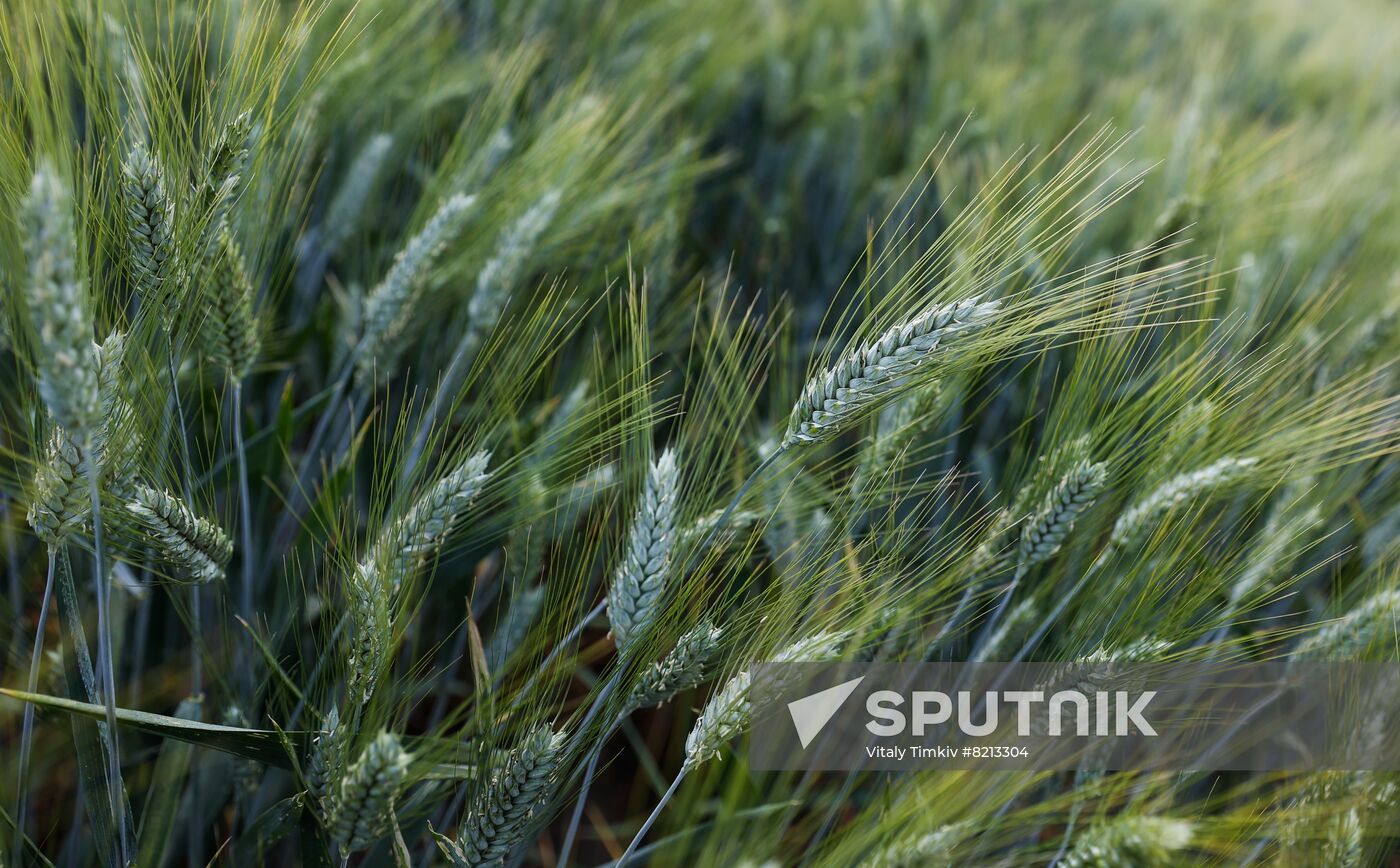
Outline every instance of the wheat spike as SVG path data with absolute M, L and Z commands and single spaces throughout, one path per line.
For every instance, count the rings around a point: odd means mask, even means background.
M 50 545 L 57 545 L 82 526 L 90 508 L 90 489 L 83 475 L 83 461 L 79 449 L 61 429 L 54 429 L 50 436 L 45 459 L 36 470 L 27 518 L 36 535 Z
M 372 136 L 354 158 L 327 209 L 322 243 L 325 250 L 333 253 L 347 240 L 358 225 L 366 204 L 374 191 L 394 143 L 393 135 L 382 133 Z
M 1199 469 L 1173 477 L 1121 514 L 1114 527 L 1110 539 L 1111 546 L 1118 549 L 1127 548 L 1139 542 L 1150 533 L 1168 512 L 1203 494 L 1219 490 L 1237 481 L 1258 463 L 1257 459 L 1227 457 Z
M 860 864 L 865 868 L 952 868 L 957 864 L 953 858 L 953 851 L 970 832 L 965 823 L 956 823 L 941 827 L 931 832 L 898 842 L 879 850 Z
M 1359 810 L 1352 808 L 1333 817 L 1326 824 L 1324 839 L 1321 843 L 1318 864 L 1330 866 L 1334 868 L 1358 868 L 1363 864 L 1364 850 L 1364 829 Z
M 1128 816 L 1088 829 L 1079 839 L 1060 864 L 1066 868 L 1131 868 L 1172 864 L 1172 854 L 1188 846 L 1194 834 L 1193 825 L 1187 820 L 1140 816 Z
M 252 126 L 250 113 L 245 111 L 239 114 L 226 124 L 213 141 L 206 158 L 201 193 L 205 206 L 215 209 L 215 226 L 219 222 L 226 204 L 236 193 L 246 167 Z
M 555 775 L 565 742 L 564 735 L 542 724 L 530 732 L 521 745 L 512 750 L 504 760 L 494 762 L 489 778 L 472 803 L 456 841 L 434 831 L 434 836 L 441 850 L 453 866 L 464 868 L 501 864 L 525 835 L 538 809 L 551 794 L 556 784 Z
M 35 471 L 28 519 L 36 534 L 47 543 L 58 544 L 85 523 L 91 508 L 89 487 L 83 474 L 84 450 L 64 429 L 56 427 L 50 434 L 43 461 Z M 121 393 L 120 370 L 125 351 L 125 334 L 113 331 L 102 344 L 92 346 L 97 368 L 101 417 L 92 430 L 92 451 L 99 456 L 99 469 L 103 487 L 123 496 L 129 493 L 136 455 L 130 407 Z
M 1085 462 L 1090 445 L 1089 437 L 1080 437 L 1056 447 L 1037 459 L 1035 472 L 1029 482 L 1021 487 L 1008 505 L 997 512 L 983 533 L 982 539 L 969 558 L 969 571 L 975 578 L 995 566 L 1000 566 L 1011 548 L 1020 542 L 1022 536 L 1016 533 L 1020 519 L 1027 516 L 1050 474 L 1065 466 L 1077 467 Z M 1023 531 L 1036 520 L 1031 517 L 1020 527 Z M 1053 495 L 1048 495 L 1041 500 L 1042 506 L 1046 506 Z
M 166 188 L 163 168 L 144 145 L 138 144 L 131 151 L 123 168 L 124 178 L 123 186 L 131 259 L 137 291 L 154 300 L 174 274 L 176 262 L 172 229 L 174 218 L 174 204 Z
M 99 345 L 93 346 L 98 365 L 99 390 L 102 418 L 94 432 L 94 447 L 100 454 L 103 487 L 119 497 L 128 498 L 136 478 L 141 436 L 136 426 L 133 410 L 126 396 L 122 371 L 126 349 L 126 334 L 115 330 Z
M 1304 544 L 1301 540 L 1323 524 L 1322 511 L 1314 505 L 1295 516 L 1288 516 L 1279 511 L 1272 514 L 1253 549 L 1248 562 L 1230 589 L 1229 599 L 1232 606 L 1237 606 L 1268 580 L 1281 567 L 1286 568 Z
M 378 570 L 364 564 L 357 564 L 350 572 L 346 594 L 352 628 L 347 637 L 347 702 L 367 704 L 373 695 L 382 661 L 390 640 L 391 620 L 391 585 L 383 579 Z
M 489 670 L 494 673 L 508 662 L 509 658 L 524 641 L 542 608 L 546 593 L 545 585 L 536 585 L 517 592 L 513 597 L 507 610 L 495 626 L 485 649 L 485 656 Z
M 1039 510 L 1023 525 L 1019 548 L 1019 568 L 1024 570 L 1044 562 L 1056 553 L 1072 530 L 1079 515 L 1090 507 L 1104 488 L 1107 478 L 1106 466 L 1101 463 L 1081 462 L 1068 472 L 1045 498 Z
M 494 254 L 481 269 L 478 275 L 475 290 L 468 303 L 467 309 L 471 329 L 478 335 L 485 334 L 494 328 L 507 305 L 509 298 L 540 238 L 551 222 L 561 201 L 561 191 L 551 189 L 501 233 Z
M 984 327 L 1000 308 L 1000 303 L 975 296 L 965 300 L 942 305 L 889 330 L 875 340 L 849 353 L 834 366 L 809 380 L 792 411 L 782 447 L 819 443 L 832 439 L 861 416 L 864 411 L 892 398 L 916 382 L 915 374 L 937 356 L 948 340 Z
M 753 713 L 748 693 L 752 679 L 751 670 L 744 670 L 733 677 L 709 700 L 687 739 L 685 768 L 695 767 L 710 757 L 718 755 L 725 744 L 748 728 Z M 793 643 L 774 656 L 771 663 L 818 662 L 833 659 L 838 655 L 841 645 L 847 637 L 844 632 L 821 632 Z
M 1397 623 L 1400 619 L 1400 591 L 1385 590 L 1367 599 L 1340 619 L 1328 624 L 1302 640 L 1292 656 L 1297 660 L 1344 660 L 1360 658 L 1369 652 L 1386 651 L 1394 652 Z
M 1026 599 L 1010 609 L 1006 617 L 987 641 L 979 656 L 980 661 L 997 661 L 1002 655 L 1014 653 L 1029 635 L 1040 614 L 1034 599 Z
M 675 452 L 668 449 L 650 467 L 641 502 L 636 510 L 626 551 L 610 586 L 608 596 L 608 617 L 618 648 L 626 651 L 655 617 L 671 564 L 674 544 L 679 477 Z
M 333 706 L 323 719 L 319 732 L 313 737 L 305 775 L 309 793 L 323 810 L 329 810 L 329 798 L 334 782 L 339 780 L 344 770 L 346 729 L 341 725 L 338 709 Z
M 382 731 L 367 747 L 342 778 L 336 791 L 330 822 L 332 836 L 344 851 L 353 852 L 364 849 L 376 842 L 384 834 L 392 818 L 396 799 L 403 785 L 411 756 L 403 750 L 397 735 Z
M 371 545 L 363 558 L 350 572 L 347 583 L 347 600 L 352 627 L 347 639 L 348 688 L 351 701 L 367 703 L 374 691 L 378 674 L 390 641 L 392 604 L 402 585 L 436 549 L 446 537 L 457 517 L 469 507 L 490 475 L 485 471 L 491 455 L 483 450 L 468 457 L 420 496 L 404 514 L 386 526 Z
M 230 538 L 215 524 L 194 514 L 192 510 L 172 494 L 138 483 L 133 486 L 132 497 L 126 508 L 137 517 L 152 534 L 166 559 L 186 571 L 194 581 L 204 583 L 222 578 L 233 548 Z
M 1149 636 L 1116 646 L 1103 646 L 1080 658 L 1078 662 L 1085 664 L 1118 663 L 1133 663 L 1160 660 L 1163 653 L 1171 648 L 1172 642 Z
M 242 252 L 228 224 L 224 222 L 217 231 L 216 250 L 212 264 L 214 275 L 210 291 L 210 308 L 204 321 L 210 357 L 226 370 L 232 381 L 239 382 L 246 377 L 261 349 L 253 307 L 255 293 Z
M 94 344 L 93 351 L 98 373 L 99 393 L 99 401 L 104 417 L 110 417 L 119 405 L 124 402 L 121 369 L 125 359 L 127 345 L 126 333 L 113 330 L 101 344 Z
M 1160 661 L 1173 644 L 1150 636 L 1117 646 L 1102 646 L 1087 654 L 1079 656 L 1062 668 L 1057 668 L 1058 676 L 1049 678 L 1042 686 L 1046 690 L 1074 689 L 1091 696 L 1104 687 L 1097 673 L 1083 674 L 1082 667 L 1095 666 L 1113 669 L 1110 664 L 1128 664 Z M 1075 726 L 1073 710 L 1064 708 L 1060 732 L 1075 732 Z M 1032 730 L 1038 737 L 1049 733 L 1049 720 L 1037 719 L 1032 724 Z M 1091 766 L 1103 758 L 1102 745 L 1099 750 L 1091 749 L 1084 761 Z M 1120 682 L 1117 686 L 1121 689 L 1126 686 Z
M 28 267 L 28 291 L 24 293 L 35 330 L 36 364 L 40 394 L 55 421 L 80 443 L 86 443 L 98 418 L 100 406 L 97 366 L 92 347 L 92 328 L 85 291 L 77 273 L 75 236 L 68 189 L 48 160 L 38 164 L 22 209 L 23 238 Z
M 700 685 L 711 677 L 719 650 L 722 631 L 707 622 L 703 622 L 681 636 L 673 650 L 663 659 L 650 665 L 641 673 L 627 704 L 628 708 L 643 708 L 666 702 L 680 692 Z
M 403 582 L 426 560 L 432 556 L 448 535 L 458 517 L 469 508 L 485 485 L 490 475 L 487 470 L 491 456 L 488 451 L 480 451 L 467 457 L 420 496 L 407 511 L 382 532 L 364 562 L 365 566 L 376 565 L 389 577 L 391 589 L 397 591 Z
M 429 267 L 449 240 L 457 233 L 476 197 L 457 194 L 445 201 L 431 219 L 400 251 L 387 274 L 368 296 L 365 304 L 364 331 L 357 357 L 359 374 L 367 383 L 375 376 L 380 382 L 392 376 L 403 351 L 403 335 L 415 314 L 415 301 Z

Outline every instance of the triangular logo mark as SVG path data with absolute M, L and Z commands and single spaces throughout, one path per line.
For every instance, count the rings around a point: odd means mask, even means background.
M 811 743 L 863 680 L 865 676 L 862 676 L 789 703 L 788 708 L 801 744 L 804 749 Z

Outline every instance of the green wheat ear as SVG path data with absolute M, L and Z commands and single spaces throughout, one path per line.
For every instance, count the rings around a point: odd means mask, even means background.
M 327 210 L 321 245 L 325 250 L 335 252 L 352 235 L 377 185 L 394 144 L 394 136 L 380 133 L 370 138 L 355 157 Z
M 1185 820 L 1145 816 L 1127 816 L 1090 828 L 1083 833 L 1060 864 L 1069 868 L 1099 868 L 1103 866 L 1169 865 L 1173 854 L 1187 847 L 1194 836 L 1194 824 Z
M 456 840 L 433 831 L 438 847 L 455 868 L 472 868 L 501 864 L 522 839 L 544 803 L 553 794 L 556 784 L 555 777 L 562 755 L 565 735 L 542 725 L 532 730 L 525 740 L 502 760 L 495 760 L 481 791 L 472 803 Z
M 366 382 L 384 382 L 396 373 L 399 360 L 405 350 L 405 334 L 416 312 L 416 300 L 429 268 L 445 246 L 460 230 L 477 197 L 458 194 L 445 201 L 431 219 L 401 250 L 385 277 L 370 293 L 365 304 L 363 336 L 356 357 L 358 375 Z
M 408 510 L 385 526 L 347 577 L 346 592 L 351 630 L 347 638 L 347 679 L 349 702 L 366 703 L 374 693 L 381 664 L 388 649 L 392 631 L 391 608 L 401 588 L 438 549 L 460 515 L 468 510 L 489 479 L 490 452 L 482 451 L 468 456 L 412 503 Z
M 212 259 L 213 277 L 209 290 L 210 307 L 204 319 L 206 341 L 211 358 L 227 371 L 231 381 L 240 382 L 247 376 L 260 351 L 260 340 L 253 310 L 254 290 L 241 249 L 226 221 L 218 228 L 215 252 Z
M 97 363 L 92 346 L 92 327 L 85 290 L 77 272 L 75 239 L 70 192 L 50 161 L 40 161 L 21 209 L 28 282 L 24 295 L 35 330 L 34 348 L 40 395 L 58 425 L 68 431 L 79 444 L 87 442 L 100 411 Z
M 216 524 L 195 515 L 191 509 L 174 495 L 142 484 L 136 484 L 127 509 L 140 520 L 158 543 L 164 558 L 187 573 L 196 582 L 205 583 L 223 578 L 225 568 L 232 555 L 233 547 L 231 540 Z
M 32 484 L 28 520 L 37 535 L 51 545 L 59 544 L 85 524 L 91 509 L 89 485 L 84 476 L 84 447 L 63 429 L 55 427 L 51 432 L 42 461 L 36 470 Z M 124 497 L 129 493 L 134 474 L 138 435 L 132 423 L 132 410 L 123 395 L 120 369 L 124 360 L 126 340 L 124 333 L 114 331 L 103 343 L 92 347 L 97 366 L 101 418 L 92 429 L 90 449 L 98 457 L 102 488 Z
M 1041 506 L 1023 526 L 1020 540 L 1018 569 L 1026 569 L 1044 562 L 1058 552 L 1073 528 L 1077 518 L 1094 503 L 1107 481 L 1106 464 L 1081 462 L 1069 471 L 1045 498 Z
M 553 219 L 562 199 L 561 190 L 550 190 L 503 232 L 497 243 L 496 250 L 478 274 L 476 286 L 467 306 L 470 328 L 479 337 L 489 332 L 496 326 L 523 271 L 540 238 Z
M 395 803 L 406 777 L 411 756 L 402 749 L 398 736 L 382 731 L 366 748 L 353 765 L 346 771 L 335 792 L 329 823 L 332 835 L 341 848 L 348 853 L 365 849 L 381 838 L 389 828 L 395 808 Z
M 628 709 L 649 707 L 668 701 L 680 692 L 696 687 L 713 677 L 723 631 L 707 622 L 703 622 L 681 636 L 673 650 L 661 660 L 652 664 L 641 673 L 627 702 Z
M 130 259 L 138 292 L 159 305 L 160 292 L 174 275 L 176 266 L 172 228 L 174 220 L 174 205 L 167 189 L 164 170 L 156 159 L 144 145 L 136 144 L 130 153 L 123 168 L 123 189 L 127 221 Z
M 644 631 L 656 614 L 671 566 L 674 543 L 679 477 L 676 454 L 668 449 L 650 466 L 641 502 L 635 513 L 626 551 L 608 592 L 608 617 L 618 648 L 627 651 L 637 636 Z
M 235 116 L 218 132 L 206 154 L 203 177 L 199 181 L 198 192 L 203 204 L 213 212 L 215 228 L 222 222 L 223 212 L 232 198 L 236 195 L 244 174 L 249 154 L 249 142 L 252 132 L 252 115 L 246 111 Z
M 431 557 L 447 537 L 458 519 L 472 506 L 490 478 L 488 468 L 491 458 L 490 451 L 479 451 L 466 457 L 424 492 L 405 513 L 392 523 L 380 536 L 366 558 L 366 563 L 378 563 L 388 576 L 393 589 L 397 591 L 406 579 Z
M 33 479 L 28 521 L 38 537 L 50 545 L 58 545 L 82 526 L 86 519 L 90 504 L 89 486 L 83 476 L 83 462 L 79 449 L 60 428 L 51 432 L 43 462 L 37 468 Z
M 1291 659 L 1299 660 L 1341 660 L 1356 659 L 1370 652 L 1387 651 L 1393 654 L 1397 626 L 1400 622 L 1400 591 L 1384 590 L 1368 598 L 1340 619 L 1326 625 L 1300 642 Z
M 339 781 L 344 771 L 346 742 L 348 735 L 347 728 L 341 724 L 338 708 L 333 707 L 325 716 L 318 732 L 313 736 L 305 774 L 310 795 L 325 813 L 329 814 L 332 789 L 335 783 Z
M 1110 544 L 1117 549 L 1125 549 L 1140 542 L 1155 530 L 1163 517 L 1172 510 L 1207 492 L 1220 490 L 1239 481 L 1258 463 L 1258 459 L 1251 457 L 1241 458 L 1227 457 L 1199 469 L 1170 478 L 1147 496 L 1124 511 L 1116 522 L 1110 537 Z
M 956 864 L 953 856 L 959 844 L 974 832 L 966 823 L 954 823 L 921 835 L 916 835 L 889 845 L 879 850 L 862 863 L 862 868 L 932 868 L 936 866 L 952 866 Z
M 750 670 L 744 670 L 730 679 L 707 703 L 686 741 L 685 769 L 694 767 L 719 754 L 725 745 L 748 728 L 752 717 L 752 707 L 749 696 L 752 675 Z M 821 632 L 793 643 L 773 656 L 771 663 L 820 662 L 835 659 L 848 635 L 843 632 Z
M 1000 302 L 975 297 L 939 306 L 887 331 L 877 339 L 847 354 L 831 368 L 808 381 L 791 413 L 786 433 L 782 442 L 783 447 L 821 443 L 833 438 L 863 416 L 866 411 L 894 397 L 916 384 L 916 375 L 952 341 L 988 325 L 1000 308 Z

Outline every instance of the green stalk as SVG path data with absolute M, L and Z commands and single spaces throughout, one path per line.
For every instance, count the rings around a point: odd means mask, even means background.
M 243 547 L 240 608 L 244 619 L 253 624 L 254 578 L 252 559 L 252 515 L 247 463 L 242 427 L 243 389 L 240 382 L 233 385 L 233 424 L 239 483 L 240 515 L 240 534 Z
M 1002 594 L 996 608 L 982 629 L 969 660 L 974 661 L 980 661 L 982 654 L 995 632 L 998 625 L 1008 609 L 1011 601 L 1027 570 L 1024 566 L 1018 567 L 1010 584 Z
M 239 492 L 241 556 L 240 609 L 244 620 L 250 626 L 254 624 L 254 586 L 251 500 L 245 447 L 242 427 L 243 415 L 243 391 L 241 381 L 233 384 L 232 391 L 233 417 L 232 421 L 238 472 Z M 243 660 L 242 668 L 245 682 L 245 698 L 251 702 L 253 694 L 253 678 L 251 661 L 246 654 L 251 637 L 239 645 Z
M 167 330 L 167 370 L 170 382 L 181 459 L 176 473 L 180 477 L 186 504 L 193 504 L 190 476 L 191 467 L 188 440 L 178 382 L 173 332 Z M 203 667 L 202 596 L 198 583 L 190 586 L 191 676 L 191 697 L 199 700 L 203 697 Z M 188 822 L 187 863 L 190 868 L 196 868 L 203 863 L 200 845 L 200 821 L 202 798 L 202 779 L 197 753 L 192 757 L 190 770 L 191 806 Z
M 652 812 L 635 835 L 622 855 L 614 864 L 618 868 L 623 868 L 629 859 L 675 793 L 691 767 L 687 765 L 683 766 Z
M 580 785 L 580 792 L 563 842 L 560 848 L 556 868 L 567 868 L 572 849 L 581 821 L 582 816 L 602 752 L 613 731 L 619 726 L 625 717 L 625 713 L 618 715 L 610 725 L 602 732 L 589 754 L 589 758 Z
M 121 776 L 119 739 L 116 722 L 114 655 L 111 624 L 110 593 L 106 571 L 103 538 L 103 527 L 97 469 L 89 452 L 85 460 L 85 468 L 88 479 L 92 515 L 94 552 L 94 579 L 97 594 L 99 691 L 105 707 L 107 729 L 105 736 L 108 752 L 108 764 L 109 792 L 113 821 L 118 827 L 120 851 L 124 865 L 131 861 L 131 848 L 122 805 L 123 784 Z
M 35 710 L 33 703 L 26 703 L 23 714 L 19 758 L 15 828 L 11 851 L 11 865 L 20 866 L 27 818 L 28 800 L 28 779 Z M 48 560 L 47 575 L 32 652 L 26 690 L 31 693 L 38 693 L 38 680 L 43 643 L 55 580 L 56 553 L 50 548 Z

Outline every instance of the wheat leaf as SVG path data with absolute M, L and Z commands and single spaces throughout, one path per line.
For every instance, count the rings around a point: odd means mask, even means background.
M 292 767 L 277 733 L 273 731 L 224 726 L 128 709 L 117 708 L 117 721 L 121 725 L 164 738 L 174 739 L 284 769 Z M 103 706 L 42 694 L 34 694 L 0 687 L 0 694 L 44 707 L 95 720 L 106 719 Z M 297 731 L 286 733 L 297 744 L 305 742 L 306 732 Z
M 162 743 L 152 775 L 152 780 L 138 833 L 137 865 L 162 866 L 171 840 L 194 749 L 189 742 L 170 739 Z M 199 716 L 200 699 L 187 698 L 180 703 L 176 713 L 181 719 L 194 720 Z

